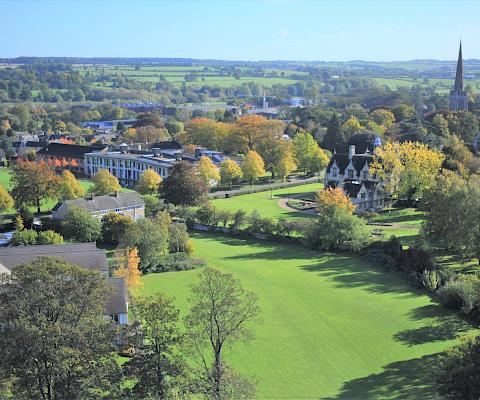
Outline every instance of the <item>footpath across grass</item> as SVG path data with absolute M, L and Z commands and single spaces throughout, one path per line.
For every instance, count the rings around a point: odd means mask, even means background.
M 256 379 L 259 399 L 437 399 L 430 375 L 435 365 L 435 354 L 455 343 L 456 334 L 473 329 L 470 325 L 431 301 L 423 292 L 413 290 L 395 275 L 378 270 L 355 257 L 313 251 L 299 246 L 244 240 L 218 235 L 193 233 L 193 239 L 196 257 L 204 258 L 210 266 L 235 275 L 247 289 L 257 293 L 261 310 L 261 323 L 254 326 L 255 338 L 250 344 L 236 344 L 227 355 L 228 360 L 239 372 Z M 190 294 L 189 284 L 196 281 L 201 269 L 188 271 L 144 275 L 142 294 L 151 294 L 160 291 L 174 297 L 184 316 L 188 308 L 186 300 Z

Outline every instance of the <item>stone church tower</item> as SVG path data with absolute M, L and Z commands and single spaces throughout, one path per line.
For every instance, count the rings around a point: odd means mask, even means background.
M 450 96 L 449 111 L 455 111 L 468 110 L 468 98 L 467 93 L 464 89 L 463 68 L 462 47 L 460 43 L 456 72 L 454 87 L 450 92 Z

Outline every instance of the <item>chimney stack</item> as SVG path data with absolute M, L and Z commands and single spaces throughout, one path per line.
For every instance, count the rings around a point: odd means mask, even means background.
M 355 154 L 355 145 L 350 145 L 349 148 L 349 159 L 351 160 L 352 158 Z

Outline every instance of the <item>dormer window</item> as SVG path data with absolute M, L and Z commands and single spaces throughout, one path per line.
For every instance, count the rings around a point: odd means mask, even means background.
M 334 167 L 332 169 L 332 174 L 335 178 L 337 175 L 337 169 L 338 168 Z
M 352 169 L 349 169 L 348 168 L 347 173 L 348 178 L 353 179 L 354 176 L 353 171 Z
M 368 171 L 363 171 L 363 179 L 366 180 L 368 179 Z

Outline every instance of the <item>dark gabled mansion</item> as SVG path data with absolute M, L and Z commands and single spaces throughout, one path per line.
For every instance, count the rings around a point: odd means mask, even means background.
M 367 149 L 365 153 L 360 154 L 356 154 L 355 146 L 350 145 L 348 154 L 338 153 L 334 152 L 326 169 L 324 182 L 325 188 L 341 188 L 351 201 L 356 207 L 355 213 L 360 214 L 369 211 L 376 211 L 382 209 L 385 204 L 385 197 L 382 184 L 377 177 L 373 176 L 370 171 L 370 166 L 373 161 L 373 154 Z

